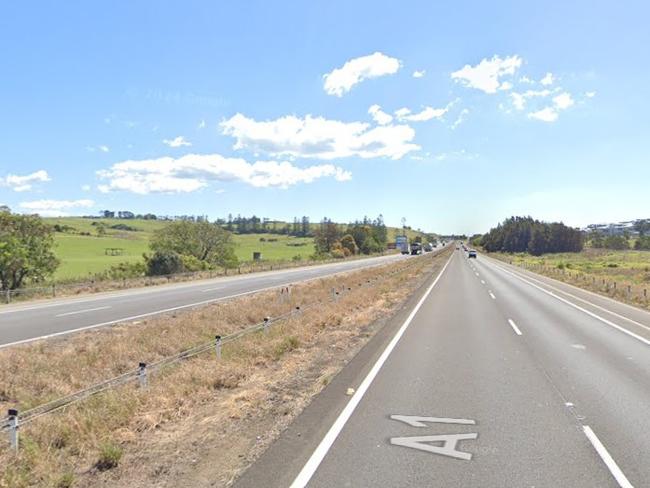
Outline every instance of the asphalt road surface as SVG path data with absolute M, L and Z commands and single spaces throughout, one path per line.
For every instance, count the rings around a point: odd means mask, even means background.
M 462 251 L 455 251 L 438 279 L 430 281 L 401 313 L 376 336 L 234 485 L 238 488 L 257 487 L 567 487 L 650 486 L 650 313 L 521 270 L 483 256 L 469 260 Z M 351 397 L 344 394 L 349 386 L 356 390 Z
M 240 295 L 343 272 L 355 270 L 408 258 L 400 255 L 390 255 L 379 257 L 329 264 L 221 278 L 104 293 L 74 298 L 53 299 L 34 303 L 0 306 L 0 348 L 44 338 L 71 333 L 75 331 L 104 326 L 119 322 L 134 321 L 144 317 L 200 305 Z

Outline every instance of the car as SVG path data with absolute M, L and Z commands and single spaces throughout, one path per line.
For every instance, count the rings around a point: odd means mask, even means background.
M 468 258 L 477 258 L 477 254 L 476 250 L 469 250 L 468 253 Z

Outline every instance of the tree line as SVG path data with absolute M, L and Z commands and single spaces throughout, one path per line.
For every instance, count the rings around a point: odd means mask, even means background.
M 549 223 L 536 220 L 531 217 L 521 217 L 517 216 L 508 218 L 487 233 L 481 238 L 480 243 L 488 252 L 507 252 L 511 253 L 526 252 L 537 256 L 547 253 L 572 252 L 580 252 L 584 245 L 584 239 L 581 231 L 557 222 Z

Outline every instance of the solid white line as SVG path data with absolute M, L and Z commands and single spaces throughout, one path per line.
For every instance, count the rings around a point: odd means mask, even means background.
M 454 255 L 452 254 L 434 281 L 425 292 L 386 348 L 362 382 L 355 393 L 332 425 L 329 430 L 291 485 L 291 488 L 302 488 L 306 486 L 314 474 L 341 431 L 351 416 L 380 370 L 408 327 L 420 308 L 440 279 Z
M 481 284 L 485 285 L 486 284 L 484 280 L 481 280 Z
M 524 282 L 548 295 L 553 297 L 562 302 L 598 320 L 605 324 L 622 332 L 647 345 L 650 345 L 650 340 L 643 337 L 590 311 L 571 302 L 559 296 L 552 292 L 547 290 L 516 274 L 511 272 L 501 266 L 495 265 L 494 266 L 500 269 L 504 272 Z
M 593 431 L 588 425 L 583 425 L 583 431 L 609 470 L 616 480 L 619 486 L 623 488 L 633 488 L 633 486 L 622 471 Z
M 225 285 L 221 286 L 219 286 L 206 289 L 200 290 L 203 292 L 208 292 L 218 290 L 225 288 Z
M 517 335 L 522 335 L 522 333 L 516 324 L 512 319 L 508 319 L 508 321 L 511 326 Z
M 110 306 L 102 306 L 104 307 L 100 307 L 89 309 L 80 310 L 54 315 L 57 317 L 62 317 L 66 316 L 79 314 L 96 311 L 101 310 L 103 310 L 111 308 Z
M 595 304 L 587 300 L 574 295 L 568 292 L 564 291 L 541 280 L 536 279 L 527 275 L 525 275 L 512 271 L 519 276 L 525 276 L 532 281 L 539 283 L 572 298 L 618 318 L 625 320 L 649 331 L 650 327 L 646 325 L 622 315 Z M 611 300 L 609 297 L 600 296 L 588 290 L 581 290 L 594 295 Z M 618 304 L 630 306 L 621 302 L 615 302 Z M 642 312 L 642 310 L 637 310 Z M 568 284 L 566 285 L 573 286 Z
M 492 299 L 496 299 L 495 295 L 491 292 L 493 291 L 489 291 L 489 294 Z

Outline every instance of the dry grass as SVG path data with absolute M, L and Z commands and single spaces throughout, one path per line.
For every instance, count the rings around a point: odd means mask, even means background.
M 15 407 L 24 410 L 134 369 L 139 361 L 152 362 L 198 344 L 211 341 L 216 334 L 226 335 L 258 322 L 265 316 L 278 316 L 299 304 L 321 302 L 288 319 L 273 325 L 268 334 L 256 333 L 224 346 L 221 362 L 209 353 L 170 366 L 153 375 L 146 391 L 127 385 L 98 395 L 22 426 L 20 454 L 16 455 L 8 451 L 0 438 L 0 487 L 53 486 L 87 486 L 110 480 L 111 486 L 131 486 L 134 465 L 143 465 L 137 451 L 145 441 L 149 453 L 164 444 L 159 433 L 163 432 L 168 440 L 199 431 L 205 423 L 216 422 L 226 431 L 240 429 L 242 424 L 264 411 L 283 412 L 266 430 L 277 433 L 282 425 L 282 417 L 291 418 L 337 372 L 342 360 L 368 340 L 368 325 L 395 309 L 433 267 L 439 268 L 449 252 L 410 261 L 410 267 L 392 275 L 404 262 L 312 281 L 292 287 L 291 303 L 280 302 L 277 292 L 269 291 L 181 313 L 74 335 L 64 340 L 47 341 L 0 351 L 0 408 Z M 232 453 L 245 452 L 245 457 L 222 456 L 222 465 L 213 476 L 225 483 L 232 479 L 260 446 L 248 435 L 239 435 L 239 445 L 225 444 Z M 331 301 L 331 287 L 351 287 L 337 302 Z M 145 475 L 155 478 L 171 474 L 151 468 Z M 148 464 L 152 464 L 170 454 L 163 449 Z M 287 400 L 287 388 L 298 388 L 298 395 Z M 317 381 L 300 381 L 311 370 Z M 372 286 L 357 286 L 372 279 Z M 215 471 L 214 461 L 207 466 Z

